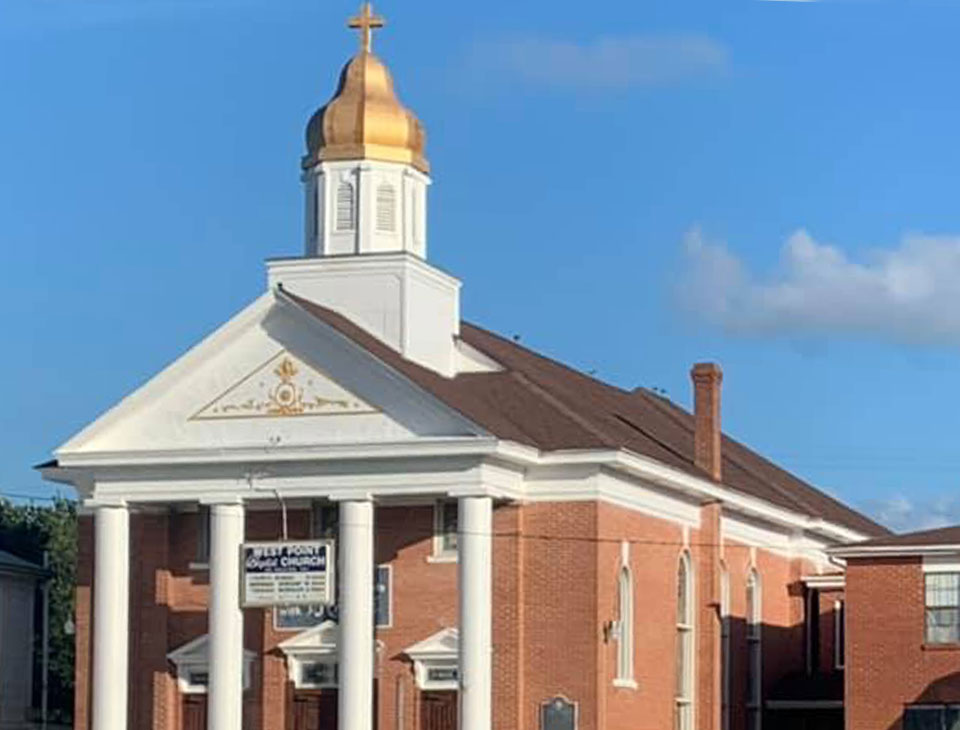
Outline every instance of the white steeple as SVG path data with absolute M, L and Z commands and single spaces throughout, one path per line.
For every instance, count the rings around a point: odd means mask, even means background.
M 362 30 L 360 51 L 344 66 L 334 97 L 311 118 L 307 130 L 307 152 L 302 162 L 305 197 L 305 258 L 270 261 L 267 268 L 270 287 L 282 283 L 287 290 L 338 311 L 411 359 L 449 377 L 456 371 L 459 324 L 459 281 L 427 264 L 427 189 L 430 183 L 429 164 L 425 157 L 425 134 L 419 119 L 398 101 L 388 69 L 371 51 L 372 30 L 384 26 L 383 20 L 373 14 L 369 3 L 364 3 L 360 15 L 350 20 L 350 27 Z

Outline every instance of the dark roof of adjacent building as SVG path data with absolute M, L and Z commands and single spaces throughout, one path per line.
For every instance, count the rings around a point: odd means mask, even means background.
M 902 549 L 906 553 L 912 548 L 935 548 L 939 546 L 960 546 L 960 525 L 893 535 L 888 535 L 868 540 L 849 546 L 851 550 L 878 548 L 882 549 L 887 548 L 894 550 Z
M 285 291 L 293 303 L 330 326 L 482 428 L 501 439 L 514 441 L 545 451 L 577 449 L 624 449 L 705 479 L 712 477 L 694 464 L 694 420 L 692 414 L 667 399 L 641 387 L 629 392 L 584 374 L 472 324 L 462 323 L 461 340 L 498 362 L 504 369 L 496 372 L 464 373 L 449 379 L 402 357 L 399 353 L 339 313 Z M 885 528 L 796 477 L 726 435 L 722 441 L 723 483 L 726 487 L 793 512 L 830 521 L 866 535 L 877 536 L 889 534 Z
M 49 572 L 41 566 L 18 557 L 6 551 L 0 550 L 0 574 L 18 574 L 23 575 L 44 576 Z

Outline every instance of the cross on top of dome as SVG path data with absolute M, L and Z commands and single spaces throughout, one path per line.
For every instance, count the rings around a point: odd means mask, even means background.
M 371 2 L 365 2 L 362 6 L 360 14 L 349 19 L 348 24 L 348 28 L 360 30 L 361 48 L 364 53 L 370 53 L 372 48 L 372 40 L 373 30 L 382 28 L 386 25 L 384 18 L 373 14 Z

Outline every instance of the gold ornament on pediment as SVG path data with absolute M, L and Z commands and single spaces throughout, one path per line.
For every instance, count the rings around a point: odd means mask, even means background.
M 248 418 L 270 418 L 364 414 L 378 412 L 375 408 L 346 390 L 320 371 L 304 364 L 286 352 L 281 352 L 198 411 L 190 420 L 206 420 Z

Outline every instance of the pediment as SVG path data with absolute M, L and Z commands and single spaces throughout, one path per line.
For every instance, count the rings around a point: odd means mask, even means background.
M 268 293 L 58 449 L 56 457 L 68 463 L 71 455 L 176 452 L 224 454 L 231 449 L 263 449 L 351 444 L 402 443 L 423 438 L 458 438 L 484 436 L 484 431 L 332 328 Z
M 337 649 L 339 633 L 338 625 L 331 621 L 327 621 L 297 634 L 279 644 L 278 647 L 285 655 L 336 653 Z
M 247 375 L 192 416 L 191 420 L 262 418 L 312 417 L 378 413 L 378 409 L 336 383 L 327 374 L 305 362 L 286 350 L 281 350 L 255 370 Z
M 430 659 L 457 659 L 459 647 L 459 634 L 457 628 L 445 628 L 440 631 L 404 650 L 405 654 L 415 661 L 420 661 Z
M 176 666 L 207 666 L 209 659 L 209 634 L 203 634 L 173 650 L 167 654 L 167 659 Z M 244 661 L 251 661 L 255 655 L 251 650 L 244 649 Z

